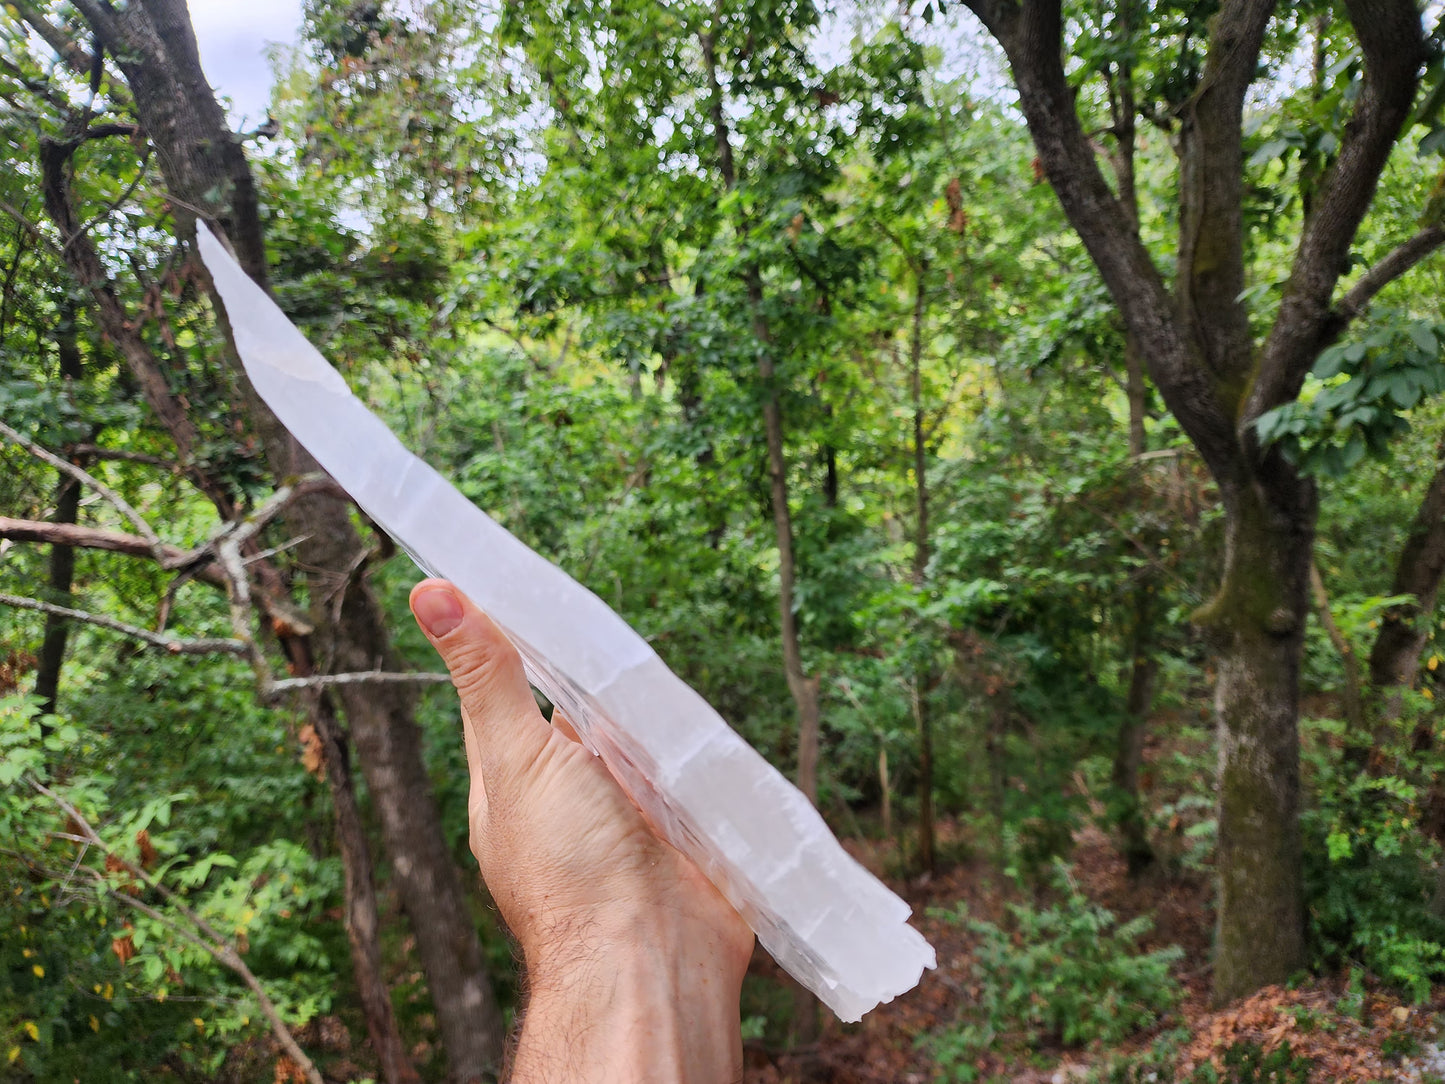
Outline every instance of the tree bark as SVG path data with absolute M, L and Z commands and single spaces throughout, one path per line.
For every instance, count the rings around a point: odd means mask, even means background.
M 480 944 L 432 794 L 408 690 L 349 686 L 339 692 L 378 814 L 401 900 L 416 934 L 453 1080 L 470 1083 L 494 1075 L 501 1063 L 503 1044 L 502 1016 L 488 983 Z M 246 158 L 202 72 L 184 0 L 142 0 L 119 10 L 99 0 L 81 0 L 76 4 L 126 76 L 142 126 L 156 146 L 182 234 L 192 236 L 197 212 L 209 215 L 223 228 L 248 274 L 265 286 L 267 264 L 254 184 Z M 378 604 L 365 582 L 351 582 L 363 546 L 351 521 L 349 503 L 329 496 L 317 495 L 296 501 L 287 518 L 307 540 L 298 546 L 299 559 L 312 572 L 311 595 L 327 638 L 319 657 L 345 669 L 395 668 Z M 226 326 L 228 360 L 246 394 L 246 408 L 276 478 L 304 474 L 317 467 L 248 386 Z
M 1226 565 L 1221 591 L 1198 618 L 1215 643 L 1219 669 L 1216 691 L 1220 777 L 1218 846 L 1219 894 L 1214 983 L 1216 1001 L 1228 1001 L 1254 991 L 1262 982 L 1286 980 L 1305 960 L 1301 840 L 1299 823 L 1300 777 L 1297 721 L 1300 673 L 1316 508 L 1313 487 L 1300 479 L 1298 508 L 1284 515 L 1274 502 L 1255 489 L 1237 496 L 1226 519 Z
M 1429 634 L 1428 622 L 1421 620 L 1434 612 L 1442 575 L 1445 571 L 1445 442 L 1436 450 L 1436 470 L 1413 520 L 1400 553 L 1390 591 L 1390 595 L 1410 595 L 1413 600 L 1390 608 L 1384 615 L 1369 657 L 1369 678 L 1372 686 L 1380 690 L 1410 685 L 1418 672 L 1421 654 Z
M 927 470 L 926 420 L 922 378 L 923 326 L 927 307 L 926 264 L 915 264 L 915 292 L 911 323 L 909 358 L 910 393 L 912 412 L 912 450 L 914 482 L 915 528 L 912 580 L 914 591 L 921 597 L 927 586 L 927 570 L 931 559 L 930 504 Z M 919 866 L 930 874 L 936 872 L 934 796 L 934 746 L 930 698 L 935 682 L 933 668 L 926 657 L 916 668 L 911 681 L 911 700 L 919 741 Z
M 54 714 L 57 707 L 59 686 L 68 640 L 69 622 L 50 613 L 46 618 L 35 683 L 35 695 L 39 698 L 42 736 L 50 730 L 45 718 Z M 61 305 L 56 338 L 61 383 L 72 385 L 83 377 L 81 354 L 75 332 L 75 306 L 68 296 Z M 69 605 L 74 576 L 75 552 L 71 546 L 52 543 L 49 559 L 47 601 L 64 606 Z M 78 521 L 82 486 L 76 478 L 60 471 L 55 492 L 55 512 L 51 522 L 59 526 L 74 526 Z

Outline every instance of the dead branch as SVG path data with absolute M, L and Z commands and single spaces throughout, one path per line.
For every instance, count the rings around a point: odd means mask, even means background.
M 0 539 L 61 545 L 119 553 L 130 556 L 156 559 L 157 555 L 148 540 L 137 535 L 105 529 L 40 521 L 17 519 L 0 516 Z M 162 543 L 160 550 L 160 563 L 163 568 L 172 570 L 190 565 L 195 578 L 223 587 L 226 581 L 212 561 L 175 546 Z
M 79 466 L 50 452 L 27 438 L 3 422 L 0 422 L 0 433 L 23 448 L 32 455 L 98 492 L 124 516 L 147 542 L 156 561 L 165 565 L 164 545 L 146 520 L 122 497 Z
M 160 634 L 104 616 L 57 605 L 31 598 L 0 593 L 0 605 L 50 614 L 107 629 L 163 649 L 169 653 L 177 655 L 244 654 L 249 650 L 243 641 L 219 638 L 184 639 Z
M 300 690 L 342 685 L 380 683 L 423 684 L 444 684 L 451 680 L 450 675 L 444 672 L 421 671 L 405 672 L 390 672 L 378 670 L 319 675 L 302 678 L 291 678 L 272 682 L 265 692 L 273 695 Z

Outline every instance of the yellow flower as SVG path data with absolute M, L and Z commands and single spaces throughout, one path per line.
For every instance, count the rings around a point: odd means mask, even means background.
M 26 1021 L 23 1026 L 26 1033 L 32 1041 L 39 1041 L 39 1033 L 38 1028 L 33 1021 Z
M 21 1053 L 21 1049 L 18 1045 L 10 1048 L 8 1055 L 8 1061 L 12 1064 L 17 1061 Z
M 93 1031 L 98 1032 L 100 1028 L 99 1022 L 96 1016 L 90 1014 L 89 1019 L 89 1025 Z
M 43 966 L 36 964 L 32 966 L 33 973 L 39 978 L 43 978 L 45 974 L 45 970 Z

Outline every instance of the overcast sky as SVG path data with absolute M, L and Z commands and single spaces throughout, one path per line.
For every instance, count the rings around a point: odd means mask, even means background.
M 293 44 L 300 21 L 301 0 L 187 0 L 198 39 L 203 66 L 211 83 L 221 95 L 230 97 L 234 103 L 234 120 L 239 123 L 242 117 L 253 123 L 264 119 L 270 95 L 272 75 L 266 56 L 267 45 L 274 43 Z

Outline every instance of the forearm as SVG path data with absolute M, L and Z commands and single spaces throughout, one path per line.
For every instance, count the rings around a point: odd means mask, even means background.
M 622 1081 L 645 1081 L 663 1084 L 735 1084 L 743 1079 L 739 1003 L 742 974 L 718 967 L 719 952 L 696 932 L 638 929 L 622 937 L 582 936 L 583 953 L 566 960 L 529 962 L 531 994 L 518 1045 L 511 1079 L 514 1084 L 585 1084 Z

